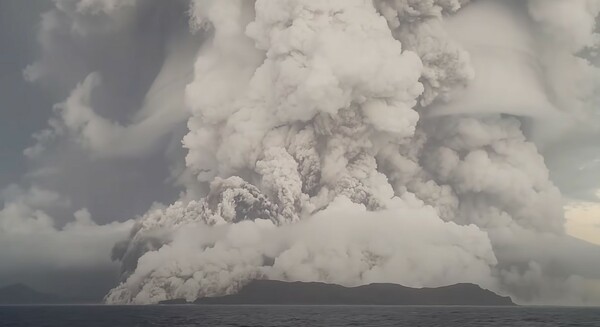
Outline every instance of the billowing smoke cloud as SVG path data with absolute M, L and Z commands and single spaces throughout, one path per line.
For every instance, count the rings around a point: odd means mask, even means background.
M 346 198 L 338 198 L 326 209 L 295 224 L 278 226 L 270 220 L 259 219 L 231 224 L 209 224 L 201 221 L 184 223 L 185 227 L 169 227 L 169 237 L 172 242 L 142 256 L 137 263 L 137 267 L 127 280 L 108 295 L 108 303 L 151 303 L 171 298 L 185 298 L 191 301 L 200 296 L 211 296 L 234 292 L 248 280 L 260 278 L 311 281 L 315 280 L 348 285 L 355 285 L 383 281 L 394 282 L 409 286 L 435 285 L 471 281 L 490 287 L 494 282 L 491 278 L 491 266 L 497 263 L 487 235 L 475 226 L 462 227 L 453 223 L 445 223 L 438 218 L 433 208 L 424 209 L 420 203 L 412 207 L 401 201 L 389 209 L 375 212 L 367 210 L 364 205 L 353 203 Z M 181 221 L 181 206 L 175 205 L 163 213 L 155 213 L 145 219 L 132 241 L 139 246 L 140 242 L 150 243 L 148 237 L 160 235 L 155 226 L 164 226 L 158 220 Z M 188 219 L 194 219 L 193 213 Z M 143 234 L 147 239 L 140 239 Z
M 596 45 L 595 23 L 600 7 L 598 0 L 507 1 L 421 0 L 236 0 L 150 1 L 64 0 L 42 19 L 43 58 L 25 71 L 29 79 L 43 82 L 56 75 L 55 87 L 70 91 L 65 101 L 57 105 L 49 128 L 26 153 L 36 159 L 56 141 L 67 154 L 75 147 L 94 162 L 146 162 L 149 157 L 166 157 L 176 184 L 186 188 L 172 206 L 157 205 L 135 221 L 127 240 L 117 242 L 111 254 L 121 265 L 122 282 L 106 296 L 107 303 L 155 303 L 162 300 L 231 294 L 255 278 L 332 282 L 350 286 L 376 282 L 393 282 L 416 287 L 471 282 L 510 296 L 521 303 L 600 304 L 600 252 L 596 247 L 565 235 L 561 193 L 551 180 L 539 147 L 550 147 L 565 132 L 590 118 L 600 73 L 583 55 Z M 135 74 L 123 79 L 121 71 L 148 51 L 151 59 L 135 61 Z M 79 210 L 76 226 L 89 222 L 89 212 Z M 125 44 L 125 51 L 105 51 L 104 44 Z M 64 45 L 70 45 L 68 53 L 89 52 L 64 61 Z M 44 217 L 32 213 L 31 224 L 43 223 Z M 54 232 L 65 233 L 73 228 L 68 225 Z M 134 99 L 118 95 L 133 93 Z

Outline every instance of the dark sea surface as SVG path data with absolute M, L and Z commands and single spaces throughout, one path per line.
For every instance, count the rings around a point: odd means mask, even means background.
M 471 326 L 596 326 L 600 327 L 600 308 L 528 307 L 488 307 L 362 306 L 299 306 L 205 305 L 113 306 L 103 306 L 81 305 L 79 306 L 0 306 L 0 326 L 83 326 L 108 326 L 112 327 L 129 326 L 296 326 L 407 326 L 411 327 L 428 326 L 460 327 Z

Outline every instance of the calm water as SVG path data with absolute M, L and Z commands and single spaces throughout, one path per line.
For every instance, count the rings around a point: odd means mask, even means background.
M 485 307 L 409 307 L 387 306 L 197 306 L 168 306 L 0 306 L 0 326 L 111 326 L 174 326 L 334 326 L 442 326 L 446 327 L 485 326 L 517 326 L 521 327 L 536 326 L 600 326 L 600 308 L 594 308 Z

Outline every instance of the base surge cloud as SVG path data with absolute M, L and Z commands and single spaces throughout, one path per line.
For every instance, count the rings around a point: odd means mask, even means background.
M 600 0 L 506 1 L 470 0 L 255 0 L 202 0 L 163 2 L 91 0 L 59 0 L 51 13 L 44 16 L 41 44 L 63 27 L 80 39 L 117 44 L 105 36 L 127 32 L 132 38 L 134 55 L 152 47 L 148 40 L 136 40 L 139 30 L 148 27 L 137 14 L 155 15 L 163 32 L 158 38 L 163 49 L 151 79 L 146 79 L 133 114 L 99 112 L 111 90 L 110 81 L 117 73 L 100 59 L 97 70 L 69 74 L 70 97 L 56 107 L 48 129 L 36 136 L 39 142 L 25 152 L 34 158 L 63 137 L 93 157 L 105 160 L 142 159 L 161 151 L 169 159 L 170 183 L 184 189 L 172 205 L 157 204 L 134 221 L 128 238 L 115 244 L 111 257 L 120 264 L 121 282 L 104 297 L 110 304 L 143 304 L 183 298 L 191 302 L 199 297 L 232 294 L 253 279 L 330 282 L 350 286 L 387 281 L 413 287 L 429 287 L 468 282 L 511 296 L 519 303 L 600 304 L 600 252 L 597 247 L 566 235 L 561 192 L 554 186 L 540 150 L 592 115 L 600 72 L 584 55 L 597 45 L 595 30 Z M 45 82 L 61 68 L 60 49 L 44 47 L 42 59 L 25 70 L 29 80 Z M 79 211 L 79 221 L 90 215 Z

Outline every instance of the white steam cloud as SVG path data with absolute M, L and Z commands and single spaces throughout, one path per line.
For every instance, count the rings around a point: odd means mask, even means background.
M 176 203 L 152 209 L 136 220 L 128 239 L 115 245 L 112 257 L 121 263 L 122 282 L 105 297 L 108 303 L 154 303 L 164 300 L 229 294 L 256 278 L 331 282 L 350 286 L 385 281 L 416 287 L 472 282 L 509 296 L 521 303 L 600 304 L 600 252 L 596 247 L 565 235 L 562 199 L 538 150 L 592 115 L 600 73 L 583 55 L 597 46 L 596 23 L 600 0 L 505 1 L 470 0 L 194 0 L 172 2 L 190 13 L 184 29 L 165 16 L 165 27 L 163 60 L 136 112 L 123 121 L 99 114 L 94 94 L 107 85 L 101 70 L 76 75 L 69 98 L 56 106 L 50 129 L 38 135 L 39 142 L 25 152 L 34 158 L 55 139 L 66 135 L 93 156 L 104 158 L 142 158 L 160 148 L 166 137 L 181 140 L 187 152 L 184 165 L 171 162 L 173 176 L 186 188 Z M 135 14 L 155 7 L 143 1 L 61 0 L 44 19 L 41 39 L 45 56 L 25 71 L 28 79 L 44 81 L 61 69 L 60 51 L 51 47 L 52 33 L 65 28 L 79 40 L 99 38 L 137 28 Z M 78 212 L 78 225 L 89 220 L 89 213 Z M 31 225 L 43 223 L 44 217 L 32 215 Z M 185 137 L 179 128 L 186 120 L 188 130 Z M 11 222 L 0 214 L 4 227 Z

